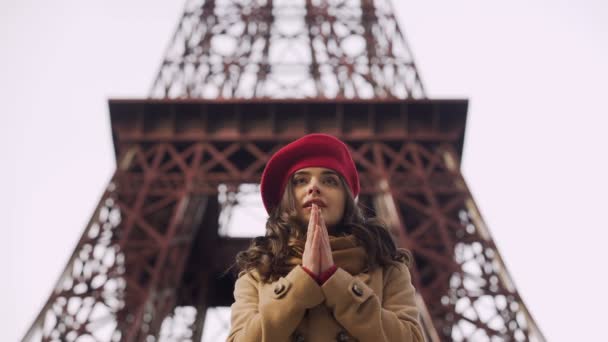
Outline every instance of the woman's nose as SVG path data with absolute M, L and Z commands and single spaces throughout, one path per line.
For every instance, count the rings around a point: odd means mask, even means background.
M 318 186 L 315 184 L 311 184 L 311 185 L 308 190 L 308 194 L 312 194 L 313 192 L 319 194 L 320 194 L 320 190 Z

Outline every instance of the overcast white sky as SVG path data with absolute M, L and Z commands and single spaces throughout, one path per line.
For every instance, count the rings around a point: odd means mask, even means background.
M 608 110 L 604 96 L 608 74 L 608 6 L 605 1 L 522 1 L 472 1 L 395 1 L 398 15 L 431 98 L 469 98 L 470 104 L 462 170 L 523 298 L 549 341 L 598 341 L 605 333 L 606 288 L 607 232 L 606 214 L 608 161 L 606 157 Z M 1 0 L 0 5 L 0 179 L 0 327 L 0 341 L 18 341 L 40 309 L 71 253 L 115 166 L 109 124 L 107 99 L 115 97 L 145 98 L 180 15 L 184 1 L 137 0 L 125 1 L 110 0 L 70 1 Z

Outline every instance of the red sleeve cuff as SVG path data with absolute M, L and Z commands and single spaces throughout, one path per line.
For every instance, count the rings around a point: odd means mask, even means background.
M 318 277 L 310 270 L 304 266 L 302 266 L 303 270 L 307 273 L 318 283 L 319 281 Z
M 325 283 L 336 271 L 338 266 L 334 265 L 328 269 L 320 274 L 318 278 L 318 282 L 320 286 L 321 285 Z

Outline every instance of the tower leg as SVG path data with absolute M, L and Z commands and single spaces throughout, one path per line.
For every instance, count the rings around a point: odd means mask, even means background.
M 412 251 L 414 255 L 413 281 L 423 299 L 421 303 L 422 318 L 429 339 L 446 341 L 487 340 L 496 339 L 522 341 L 541 341 L 545 340 L 518 293 L 460 172 L 455 153 L 448 145 L 410 142 L 395 144 L 377 142 L 362 145 L 353 149 L 353 155 L 361 165 L 374 165 L 372 170 L 361 178 L 371 192 L 375 194 L 372 201 L 377 214 L 387 221 L 399 245 Z

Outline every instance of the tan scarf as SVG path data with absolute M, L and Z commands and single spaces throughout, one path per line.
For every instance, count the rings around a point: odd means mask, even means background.
M 367 254 L 365 250 L 358 242 L 354 235 L 340 236 L 337 237 L 329 235 L 329 240 L 335 265 L 345 270 L 352 275 L 360 274 L 367 266 Z M 293 267 L 302 263 L 301 255 L 303 251 L 299 250 L 298 251 L 294 251 L 296 255 L 291 257 L 287 260 L 287 264 Z

